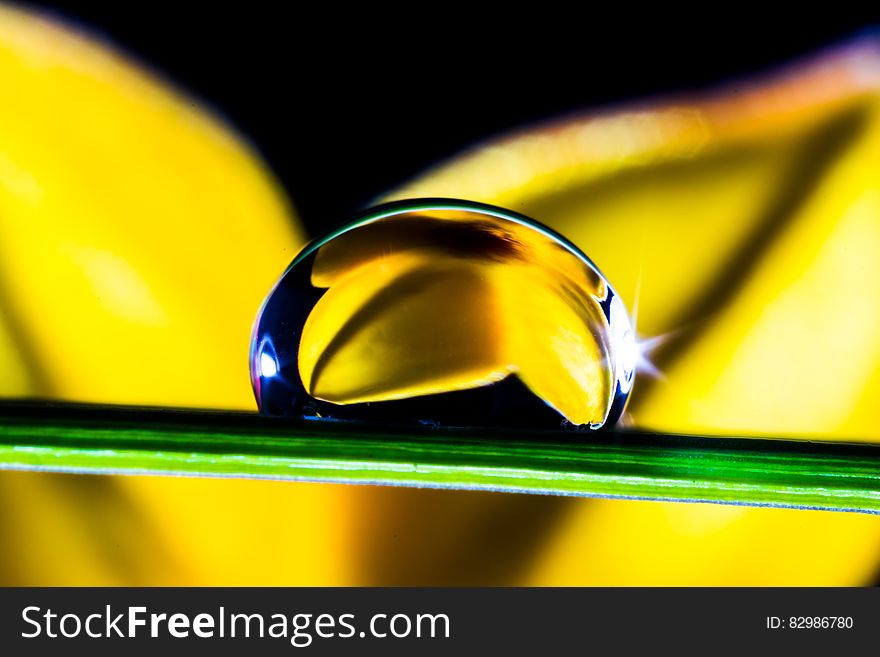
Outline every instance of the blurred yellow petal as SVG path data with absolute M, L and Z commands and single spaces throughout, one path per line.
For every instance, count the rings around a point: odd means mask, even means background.
M 28 330 L 28 349 L 41 368 L 40 389 L 25 392 L 62 398 L 124 403 L 253 408 L 248 379 L 239 375 L 252 319 L 265 293 L 302 239 L 282 193 L 263 165 L 242 142 L 190 100 L 169 89 L 106 48 L 31 14 L 0 6 L 0 80 L 5 91 L 0 113 L 0 272 L 3 312 Z
M 187 554 L 175 554 L 150 524 L 143 509 L 119 484 L 116 478 L 105 476 L 63 475 L 5 472 L 0 477 L 0 529 L 5 537 L 0 546 L 0 580 L 5 585 L 41 586 L 90 586 L 172 584 L 187 578 L 189 566 Z
M 878 558 L 877 517 L 856 514 L 780 509 L 756 509 L 735 506 L 607 500 L 583 504 L 565 519 L 560 532 L 523 583 L 528 585 L 563 586 L 590 585 L 679 586 L 830 586 L 871 584 L 877 574 Z
M 667 379 L 634 411 L 634 420 L 642 425 L 662 430 L 782 435 L 820 436 L 825 439 L 880 440 L 877 412 L 880 390 L 871 383 L 880 370 L 880 307 L 869 300 L 880 298 L 880 182 L 875 174 L 880 165 L 880 103 L 872 113 L 871 127 L 847 153 L 836 159 L 793 218 L 788 229 L 766 251 L 730 302 L 716 313 L 683 355 L 664 368 Z
M 352 486 L 235 479 L 133 477 L 127 492 L 144 516 L 144 525 L 153 529 L 155 539 L 163 545 L 173 562 L 185 565 L 175 573 L 163 572 L 157 559 L 149 559 L 149 582 L 154 585 L 223 586 L 349 586 L 357 576 L 351 547 L 358 544 L 352 533 L 352 514 L 356 507 L 350 502 L 359 490 Z

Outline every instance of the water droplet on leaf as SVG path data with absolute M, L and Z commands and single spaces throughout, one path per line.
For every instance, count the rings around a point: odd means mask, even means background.
M 624 305 L 597 267 L 569 241 L 533 220 L 505 209 L 463 201 L 418 199 L 371 208 L 348 225 L 304 247 L 265 300 L 255 325 L 251 348 L 251 376 L 259 408 L 265 414 L 384 422 L 407 425 L 542 428 L 610 426 L 619 418 L 632 385 L 637 354 L 632 326 Z

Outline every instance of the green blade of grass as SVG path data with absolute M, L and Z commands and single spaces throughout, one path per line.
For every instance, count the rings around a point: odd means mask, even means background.
M 309 481 L 381 484 L 585 496 L 709 502 L 880 513 L 880 445 L 745 438 L 681 436 L 628 431 L 588 432 L 549 432 L 464 429 L 405 429 L 313 420 L 297 421 L 249 414 L 27 402 L 0 402 L 0 469 L 95 473 L 159 474 L 272 478 Z

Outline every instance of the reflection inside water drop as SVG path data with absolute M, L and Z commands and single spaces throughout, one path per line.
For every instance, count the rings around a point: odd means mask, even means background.
M 623 303 L 593 263 L 567 240 L 531 219 L 499 208 L 458 200 L 409 200 L 371 209 L 346 226 L 304 247 L 267 297 L 255 324 L 250 357 L 252 382 L 260 411 L 267 414 L 430 425 L 542 428 L 610 426 L 619 418 L 632 385 L 638 355 L 632 325 Z

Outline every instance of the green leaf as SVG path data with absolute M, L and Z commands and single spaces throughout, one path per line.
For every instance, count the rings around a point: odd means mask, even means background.
M 28 402 L 0 402 L 0 468 L 83 473 L 162 474 L 269 478 L 308 481 L 380 484 L 584 496 L 708 502 L 880 513 L 880 446 L 853 443 L 725 437 L 663 435 L 632 431 L 583 432 L 494 430 L 386 427 L 319 420 L 291 420 L 254 414 Z

